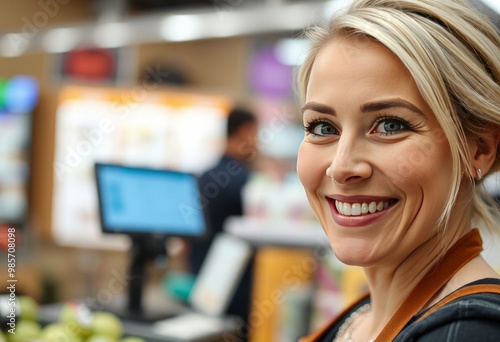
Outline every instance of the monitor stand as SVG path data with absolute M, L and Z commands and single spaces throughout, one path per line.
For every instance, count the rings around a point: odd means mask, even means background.
M 129 270 L 128 289 L 128 300 L 126 308 L 106 308 L 106 310 L 112 312 L 122 319 L 144 322 L 152 322 L 164 319 L 178 315 L 184 311 L 180 306 L 161 308 L 161 310 L 153 310 L 143 306 L 143 292 L 146 281 L 146 271 L 148 263 L 160 256 L 166 256 L 165 241 L 165 237 L 159 238 L 152 235 L 143 237 L 131 236 L 131 261 Z

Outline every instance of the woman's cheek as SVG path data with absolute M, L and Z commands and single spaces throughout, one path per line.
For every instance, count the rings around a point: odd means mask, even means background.
M 310 155 L 307 152 L 307 147 L 305 146 L 305 142 L 303 142 L 300 146 L 298 151 L 297 160 L 297 173 L 300 180 L 302 184 L 306 187 L 307 182 L 308 184 L 307 169 L 308 159 L 310 159 Z
M 314 150 L 313 146 L 309 145 L 307 142 L 303 142 L 298 151 L 297 168 L 298 177 L 307 191 L 315 191 L 321 182 L 321 175 L 325 175 L 326 169 L 322 171 L 320 170 L 321 166 L 321 160 L 319 155 Z

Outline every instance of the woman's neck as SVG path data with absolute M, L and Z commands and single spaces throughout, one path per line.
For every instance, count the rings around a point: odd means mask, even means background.
M 455 216 L 456 218 L 449 221 L 448 228 L 444 234 L 437 233 L 409 255 L 399 264 L 387 265 L 365 268 L 365 272 L 370 290 L 372 303 L 370 317 L 364 327 L 370 331 L 369 336 L 376 336 L 387 323 L 395 312 L 420 282 L 431 270 L 435 266 L 436 262 L 444 256 L 444 252 L 451 248 L 460 238 L 470 231 L 469 220 Z M 446 296 L 446 291 L 440 291 L 440 295 Z M 428 302 L 421 310 L 428 306 Z

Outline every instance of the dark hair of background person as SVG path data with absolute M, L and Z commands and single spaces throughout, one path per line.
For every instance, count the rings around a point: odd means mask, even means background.
M 227 123 L 227 136 L 228 138 L 234 135 L 237 130 L 242 126 L 248 123 L 253 123 L 257 122 L 256 117 L 251 112 L 247 110 L 242 108 L 236 107 L 229 112 Z

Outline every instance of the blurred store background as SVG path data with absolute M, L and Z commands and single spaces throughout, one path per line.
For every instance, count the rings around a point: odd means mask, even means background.
M 19 0 L 0 2 L 0 227 L 2 231 L 0 273 L 7 280 L 8 231 L 15 227 L 15 238 L 17 294 L 29 296 L 40 306 L 91 298 L 103 303 L 122 301 L 127 297 L 127 283 L 116 288 L 117 276 L 126 275 L 130 260 L 131 237 L 118 234 L 104 234 L 101 230 L 93 165 L 98 162 L 164 169 L 200 174 L 215 164 L 224 151 L 225 127 L 228 112 L 234 106 L 243 106 L 256 113 L 259 121 L 258 150 L 253 157 L 256 168 L 243 192 L 244 216 L 228 220 L 226 230 L 250 243 L 255 256 L 252 296 L 252 314 L 247 324 L 231 328 L 230 341 L 293 341 L 302 334 L 318 326 L 364 290 L 363 276 L 358 269 L 344 267 L 333 258 L 321 229 L 315 220 L 295 171 L 296 153 L 303 135 L 294 82 L 295 71 L 307 52 L 308 42 L 299 35 L 304 28 L 323 21 L 348 4 L 349 0 L 316 1 L 278 0 Z M 187 273 L 185 242 L 180 237 L 166 240 L 167 257 L 149 264 L 144 298 L 146 305 L 169 305 L 175 294 L 167 275 Z M 500 3 L 495 0 L 477 0 L 473 3 L 500 25 Z M 168 337 L 175 332 L 156 326 L 156 337 L 142 336 L 146 340 L 176 340 Z M 485 181 L 492 194 L 500 195 L 500 176 Z M 487 250 L 487 256 L 500 271 L 498 247 Z M 184 340 L 200 340 L 194 334 Z M 47 324 L 52 318 L 41 317 Z

